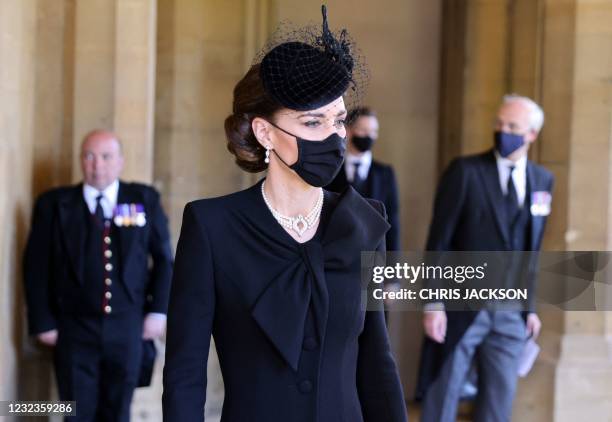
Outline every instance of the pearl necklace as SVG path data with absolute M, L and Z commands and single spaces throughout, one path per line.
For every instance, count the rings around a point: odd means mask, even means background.
M 299 214 L 295 217 L 286 216 L 280 213 L 272 207 L 264 191 L 265 181 L 261 184 L 261 190 L 264 201 L 269 210 L 280 225 L 297 233 L 300 238 L 307 230 L 312 228 L 320 217 L 322 209 L 324 196 L 322 188 L 320 191 L 319 197 L 313 208 L 305 217 L 301 214 Z

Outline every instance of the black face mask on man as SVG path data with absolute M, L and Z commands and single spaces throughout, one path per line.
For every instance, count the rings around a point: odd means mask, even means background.
M 298 151 L 298 157 L 296 162 L 291 165 L 287 164 L 274 150 L 274 152 L 281 162 L 294 171 L 308 184 L 315 187 L 322 187 L 331 183 L 339 172 L 343 164 L 346 147 L 346 138 L 340 137 L 336 132 L 321 141 L 303 139 L 281 128 L 270 122 L 274 126 L 285 133 L 296 138 Z
M 354 136 L 356 135 L 352 136 L 351 141 L 353 145 L 358 151 L 363 152 L 369 151 L 372 147 L 374 143 L 374 139 L 372 137 L 368 136 Z

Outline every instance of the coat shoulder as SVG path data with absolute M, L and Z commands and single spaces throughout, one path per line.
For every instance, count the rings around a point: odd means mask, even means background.
M 473 166 L 478 165 L 484 162 L 486 162 L 492 159 L 492 153 L 490 150 L 484 152 L 472 154 L 467 155 L 459 157 L 454 160 L 464 166 Z
M 484 151 L 486 152 L 460 156 L 452 159 L 445 169 L 445 174 L 451 174 L 454 176 L 461 174 L 465 175 L 472 174 L 473 171 L 486 164 L 494 159 L 491 151 Z
M 80 187 L 82 185 L 71 185 L 69 186 L 62 186 L 50 189 L 39 194 L 36 200 L 36 204 L 50 204 L 55 202 L 61 200 L 67 196 L 74 194 Z
M 387 183 L 395 183 L 395 173 L 393 168 L 391 165 L 377 161 L 378 160 L 372 160 L 372 172 L 382 175 L 383 180 Z
M 255 189 L 259 184 L 244 190 L 221 196 L 209 198 L 204 198 L 188 202 L 185 207 L 185 211 L 190 210 L 200 222 L 213 221 L 220 223 L 226 220 L 228 216 L 233 214 L 235 211 L 247 209 L 252 202 L 253 195 L 256 194 Z
M 382 173 L 388 174 L 392 174 L 393 172 L 393 167 L 389 164 L 376 160 L 372 160 L 372 164 L 371 165 L 373 170 L 378 171 Z
M 373 159 L 372 162 L 372 168 L 374 168 L 384 170 L 391 170 L 392 168 L 392 166 L 386 163 L 376 160 Z
M 160 195 L 158 191 L 155 187 L 150 185 L 142 183 L 136 182 L 122 182 L 120 183 L 129 189 L 142 195 L 146 199 L 155 201 L 160 199 Z
M 532 166 L 533 170 L 537 175 L 543 179 L 551 182 L 554 181 L 554 176 L 552 172 L 541 165 L 533 162 L 529 161 Z

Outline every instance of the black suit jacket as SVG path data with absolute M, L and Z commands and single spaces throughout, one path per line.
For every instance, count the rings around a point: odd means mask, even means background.
M 59 313 L 70 313 L 79 308 L 79 294 L 86 294 L 83 288 L 84 250 L 86 235 L 86 216 L 83 211 L 84 201 L 82 184 L 58 188 L 44 193 L 37 199 L 33 213 L 31 229 L 24 256 L 24 274 L 29 332 L 35 334 L 56 328 L 56 319 Z M 134 306 L 142 308 L 143 312 L 153 312 L 166 313 L 172 269 L 172 257 L 166 216 L 161 208 L 159 194 L 151 187 L 141 184 L 120 182 L 117 203 L 139 203 L 144 205 L 147 221 L 144 227 L 118 227 L 119 247 L 121 255 L 121 277 L 128 295 Z M 149 257 L 153 264 L 149 269 Z
M 506 221 L 504 202 L 494 152 L 491 150 L 480 154 L 457 158 L 448 167 L 441 178 L 436 196 L 426 249 L 431 251 L 512 251 L 509 231 Z M 441 346 L 428 338 L 425 339 L 421 360 L 419 383 L 417 390 L 417 398 L 422 397 L 430 381 L 437 371 L 446 357 L 452 351 L 476 316 L 476 312 L 449 312 L 448 317 L 446 341 Z M 552 194 L 554 179 L 552 174 L 543 167 L 528 161 L 526 171 L 527 182 L 531 193 L 543 190 Z M 547 216 L 531 215 L 529 250 L 536 251 L 540 249 Z M 525 197 L 525 205 L 529 206 L 530 198 Z M 530 305 L 531 311 L 535 310 L 533 301 Z
M 401 250 L 401 237 L 399 217 L 399 202 L 398 189 L 394 172 L 391 166 L 373 160 L 370 167 L 367 178 L 364 183 L 364 187 L 362 191 L 357 191 L 364 197 L 378 200 L 384 203 L 387 212 L 388 220 L 391 227 L 386 236 L 386 247 L 387 251 L 397 251 Z M 346 174 L 344 165 L 336 177 L 326 188 L 332 191 L 340 193 L 344 191 L 349 184 Z
M 402 422 L 406 420 L 404 399 L 396 367 L 391 353 L 382 311 L 363 311 L 361 303 L 360 250 L 384 249 L 384 234 L 388 228 L 381 203 L 365 200 L 350 187 L 342 196 L 326 191 L 320 223 L 314 239 L 299 244 L 278 224 L 263 201 L 260 182 L 247 190 L 222 197 L 192 202 L 186 206 L 179 240 L 169 309 L 164 376 L 163 408 L 165 421 L 203 421 L 206 386 L 206 366 L 211 333 L 214 337 L 225 387 L 222 422 L 258 421 L 275 422 Z
M 499 181 L 496 160 L 492 150 L 484 153 L 455 159 L 449 166 L 442 177 L 438 187 L 426 249 L 430 251 L 512 251 L 506 220 L 503 195 Z M 527 179 L 531 192 L 542 191 L 552 192 L 554 179 L 552 174 L 543 167 L 527 161 Z M 531 216 L 530 250 L 539 250 L 544 232 L 546 216 Z

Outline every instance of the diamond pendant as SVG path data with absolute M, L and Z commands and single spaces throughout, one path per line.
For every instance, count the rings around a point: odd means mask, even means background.
M 292 229 L 297 233 L 299 237 L 301 237 L 303 233 L 307 230 L 308 226 L 306 219 L 300 214 L 292 220 Z

